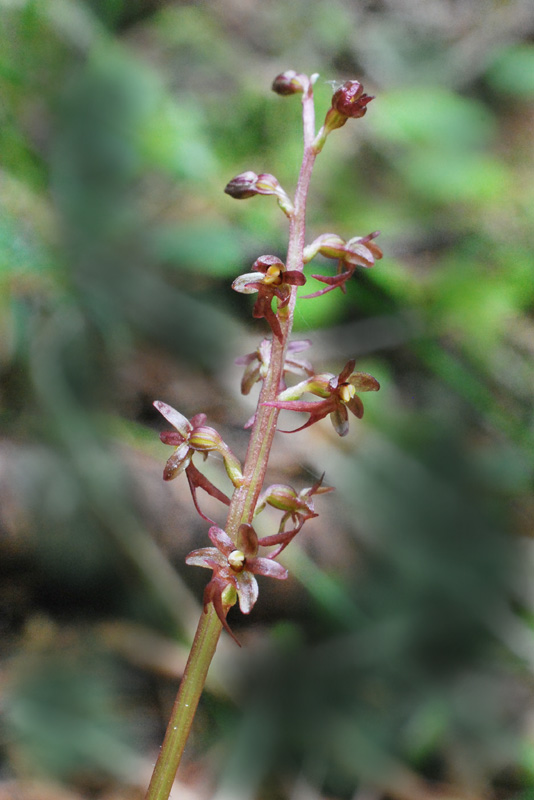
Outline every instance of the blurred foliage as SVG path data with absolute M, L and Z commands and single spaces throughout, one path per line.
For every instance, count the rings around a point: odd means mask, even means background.
M 270 197 L 235 203 L 221 192 L 227 180 L 245 169 L 273 172 L 289 191 L 294 183 L 302 149 L 298 102 L 270 94 L 271 78 L 287 67 L 321 74 L 316 89 L 318 120 L 328 105 L 332 81 L 357 76 L 376 97 L 365 119 L 332 135 L 318 162 L 309 203 L 309 238 L 329 230 L 348 238 L 380 228 L 384 260 L 354 278 L 345 297 L 338 291 L 298 305 L 297 329 L 313 339 L 316 367 L 336 372 L 350 356 L 380 379 L 383 390 L 366 403 L 366 418 L 340 443 L 326 423 L 280 443 L 273 478 L 304 486 L 324 471 L 337 493 L 321 502 L 319 523 L 286 553 L 294 581 L 277 596 L 267 586 L 252 620 L 234 619 L 249 650 L 223 652 L 200 710 L 183 778 L 193 796 L 247 798 L 321 797 L 526 799 L 534 793 L 532 595 L 534 320 L 533 242 L 534 218 L 534 12 L 529 2 L 341 0 L 178 2 L 159 0 L 0 0 L 0 414 L 3 425 L 0 471 L 2 574 L 3 780 L 52 780 L 92 797 L 142 796 L 198 609 L 204 577 L 184 572 L 183 555 L 206 536 L 181 486 L 160 486 L 165 451 L 158 443 L 152 400 L 160 396 L 189 416 L 204 410 L 241 456 L 247 444 L 241 426 L 251 411 L 237 398 L 232 361 L 266 333 L 263 323 L 250 320 L 250 299 L 233 295 L 229 284 L 262 252 L 284 255 L 287 223 Z

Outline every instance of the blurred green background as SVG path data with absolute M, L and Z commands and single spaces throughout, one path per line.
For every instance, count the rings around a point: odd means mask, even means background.
M 242 459 L 252 404 L 240 396 L 235 357 L 255 349 L 267 326 L 250 318 L 251 300 L 231 292 L 230 282 L 264 252 L 284 257 L 288 224 L 271 197 L 235 202 L 221 192 L 228 179 L 245 170 L 274 173 L 288 192 L 293 190 L 301 154 L 300 102 L 270 93 L 272 78 L 285 69 L 321 73 L 315 89 L 319 123 L 329 104 L 333 81 L 358 78 L 375 98 L 366 117 L 332 134 L 318 160 L 309 201 L 308 241 L 327 230 L 348 238 L 380 229 L 384 260 L 353 277 L 346 297 L 337 291 L 297 306 L 297 334 L 312 339 L 315 368 L 336 373 L 350 357 L 382 382 L 380 394 L 366 397 L 366 414 L 340 441 L 327 421 L 293 437 L 277 436 L 269 480 L 310 487 L 323 471 L 336 492 L 317 499 L 318 520 L 311 521 L 283 558 L 292 575 L 284 586 L 264 584 L 251 619 L 231 616 L 244 648 L 222 639 L 179 779 L 178 798 L 405 800 L 534 798 L 532 533 L 533 529 L 534 245 L 534 8 L 528 0 L 361 0 L 240 0 L 185 2 L 149 0 L 0 0 L 0 415 L 1 663 L 3 728 L 0 798 L 8 800 L 142 799 L 198 616 L 207 573 L 183 566 L 184 554 L 205 542 L 207 525 L 193 512 L 184 477 L 164 486 L 160 474 L 169 452 L 157 439 L 163 424 L 150 403 L 161 398 L 189 417 L 202 410 Z M 272 533 L 277 517 L 260 516 L 257 532 Z M 215 460 L 212 478 L 225 488 Z

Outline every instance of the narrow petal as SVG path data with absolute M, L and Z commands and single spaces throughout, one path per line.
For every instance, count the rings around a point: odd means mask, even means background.
M 256 318 L 264 317 L 267 321 L 274 335 L 280 340 L 282 340 L 282 330 L 278 318 L 271 308 L 270 301 L 260 304 L 256 304 L 253 310 L 253 316 Z
M 250 364 L 258 359 L 258 355 L 257 351 L 252 352 L 254 353 L 249 353 L 245 355 L 236 358 L 234 361 L 235 365 L 245 366 Z
M 347 435 L 349 429 L 348 414 L 344 405 L 340 405 L 329 415 L 333 426 L 340 437 Z
M 186 474 L 195 507 L 200 516 L 209 523 L 215 524 L 213 520 L 205 515 L 200 508 L 198 502 L 196 494 L 197 488 L 201 488 L 206 492 L 226 505 L 230 506 L 230 500 L 227 496 L 211 483 L 208 478 L 201 473 L 191 462 L 186 469 Z
M 261 380 L 260 369 L 260 365 L 257 363 L 251 363 L 247 365 L 244 371 L 241 382 L 241 393 L 244 395 L 248 395 L 255 383 Z
M 355 359 L 350 359 L 346 364 L 342 371 L 339 373 L 338 380 L 339 384 L 347 382 L 349 378 L 352 374 L 355 366 Z
M 279 563 L 269 558 L 258 557 L 247 561 L 247 565 L 254 574 L 260 574 L 269 577 L 281 580 L 287 579 L 288 575 L 288 571 Z
M 263 284 L 259 281 L 257 271 L 252 273 L 242 274 L 235 279 L 232 284 L 232 289 L 240 293 L 251 294 L 258 291 Z
M 275 401 L 271 402 L 266 401 L 261 405 L 271 406 L 286 410 L 296 410 L 310 413 L 309 419 L 301 426 L 295 429 L 289 431 L 280 429 L 280 432 L 292 433 L 301 431 L 309 427 L 313 424 L 327 416 L 333 409 L 332 403 L 329 399 L 324 401 L 316 402 L 290 401 L 286 402 Z
M 174 453 L 170 456 L 165 465 L 163 474 L 163 478 L 166 482 L 176 477 L 188 467 L 192 456 L 192 452 L 187 442 L 185 442 L 176 449 Z
M 235 579 L 241 612 L 247 615 L 251 611 L 258 597 L 258 588 L 257 581 L 252 573 L 246 569 L 240 573 L 236 573 Z
M 172 446 L 177 447 L 184 443 L 184 438 L 178 431 L 175 430 L 171 431 L 162 431 L 160 434 L 160 439 L 162 443 Z
M 303 340 L 295 340 L 288 343 L 287 352 L 297 353 L 309 348 L 312 343 L 310 339 Z
M 364 408 L 363 403 L 359 396 L 355 395 L 346 405 L 349 410 L 358 418 L 361 419 L 364 413 Z
M 366 373 L 359 372 L 352 375 L 347 381 L 359 392 L 372 391 L 377 391 L 381 388 L 379 382 L 372 376 Z
M 210 602 L 213 603 L 214 608 L 221 623 L 225 629 L 238 645 L 241 646 L 240 642 L 233 633 L 228 624 L 226 617 L 224 605 L 222 601 L 222 595 L 229 582 L 214 576 L 211 581 L 207 584 L 204 594 L 204 610 Z
M 238 548 L 247 556 L 247 558 L 255 556 L 258 550 L 258 537 L 252 525 L 243 522 L 239 527 L 236 543 Z
M 332 411 L 332 405 L 329 400 L 319 401 L 302 401 L 298 400 L 290 401 L 266 401 L 262 403 L 262 405 L 277 408 L 281 410 L 300 411 L 298 412 L 316 414 L 326 408 L 321 418 Z
M 343 293 L 346 293 L 346 288 L 345 284 L 348 279 L 352 277 L 353 273 L 353 269 L 351 269 L 332 276 L 325 276 L 314 274 L 310 277 L 316 278 L 315 279 L 327 284 L 325 288 L 308 295 L 300 295 L 300 299 L 309 299 L 323 295 L 339 287 Z
M 217 548 L 207 547 L 192 551 L 186 556 L 185 561 L 188 565 L 193 565 L 212 569 L 216 569 L 227 565 L 226 559 L 221 554 Z
M 165 418 L 185 439 L 192 430 L 192 426 L 188 419 L 176 410 L 163 402 L 158 400 L 153 403 L 155 407 Z
M 283 273 L 283 282 L 286 284 L 301 286 L 306 283 L 306 278 L 302 272 L 297 270 L 291 270 Z
M 216 526 L 212 526 L 208 531 L 208 535 L 213 544 L 217 547 L 217 549 L 227 557 L 236 547 L 234 543 L 225 531 Z

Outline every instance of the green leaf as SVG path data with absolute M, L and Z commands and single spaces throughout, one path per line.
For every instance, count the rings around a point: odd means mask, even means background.
M 463 97 L 450 91 L 434 87 L 414 87 L 406 89 L 391 91 L 381 95 L 373 104 L 372 112 L 369 116 L 369 123 L 377 135 L 390 142 L 408 145 L 433 145 L 447 151 L 470 149 L 490 144 L 495 132 L 495 123 L 493 117 L 483 104 L 473 99 Z
M 519 44 L 500 50 L 486 74 L 486 80 L 491 87 L 500 92 L 527 97 L 534 95 L 534 45 L 528 44 Z

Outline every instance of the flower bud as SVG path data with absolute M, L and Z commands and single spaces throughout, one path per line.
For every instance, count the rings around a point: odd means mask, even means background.
M 281 191 L 281 187 L 276 177 L 268 173 L 263 173 L 257 176 L 256 185 L 256 189 L 258 193 L 266 195 L 277 194 Z
M 309 81 L 306 75 L 300 74 L 293 70 L 288 70 L 283 73 L 278 75 L 274 80 L 272 86 L 272 90 L 276 93 L 282 96 L 286 96 L 302 92 L 304 92 L 308 85 Z
M 259 175 L 251 171 L 247 171 L 237 176 L 228 183 L 223 191 L 235 199 L 246 199 L 258 194 L 261 195 L 275 195 L 280 207 L 289 218 L 295 210 L 290 199 L 274 175 L 267 173 L 263 173 Z
M 296 511 L 299 507 L 299 503 L 296 491 L 288 485 L 276 484 L 270 486 L 260 497 L 258 503 L 258 507 L 267 503 L 277 509 L 285 511 Z
M 332 98 L 332 108 L 340 114 L 347 118 L 359 118 L 364 116 L 367 110 L 367 104 L 375 97 L 364 94 L 362 85 L 357 81 L 352 81 L 348 80 L 334 94 Z
M 367 105 L 375 97 L 364 94 L 362 85 L 357 81 L 346 81 L 334 94 L 332 98 L 332 104 L 326 115 L 324 123 L 319 132 L 314 142 L 314 149 L 316 153 L 320 152 L 325 142 L 328 135 L 334 130 L 343 126 L 349 118 L 359 118 L 364 116 L 367 110 Z
M 194 429 L 193 433 L 189 436 L 189 444 L 192 448 L 201 452 L 218 451 L 225 445 L 219 433 L 214 429 L 208 426 L 202 426 Z
M 226 471 L 230 479 L 235 487 L 238 488 L 242 486 L 244 482 L 244 479 L 240 463 L 238 459 L 226 445 L 224 445 L 224 450 L 219 450 L 223 457 Z
M 246 171 L 233 178 L 225 187 L 224 192 L 236 199 L 246 199 L 259 193 L 256 187 L 256 181 L 258 180 L 258 176 L 253 171 Z

